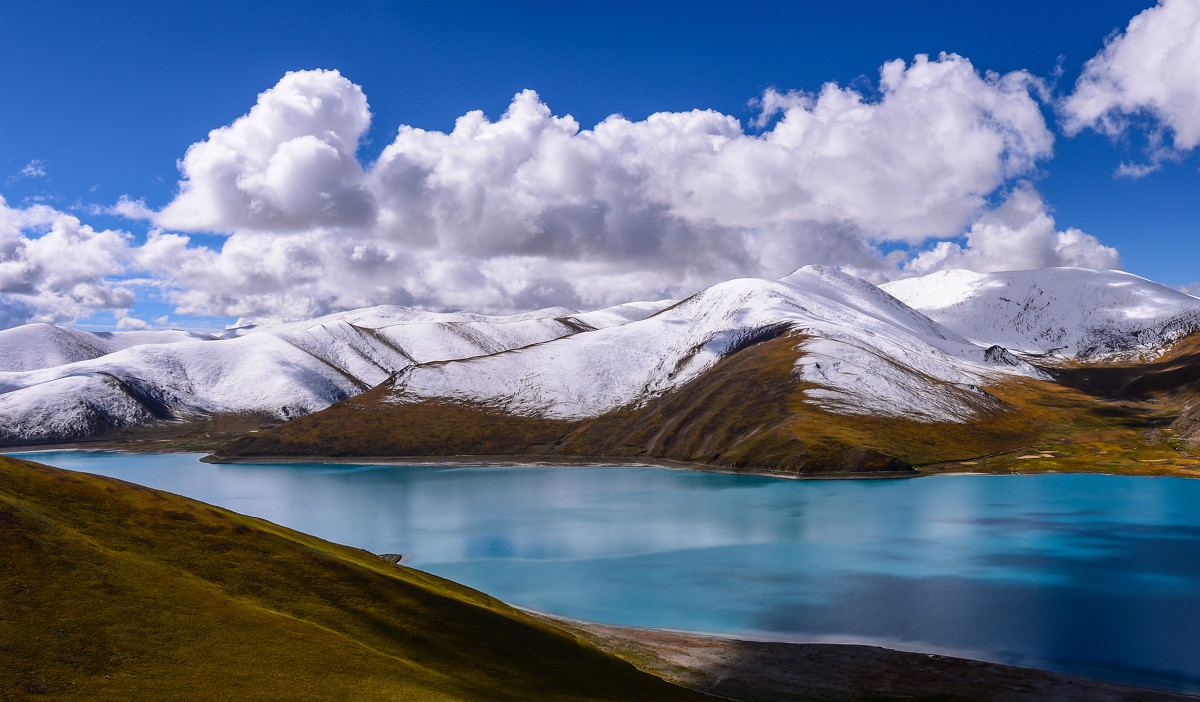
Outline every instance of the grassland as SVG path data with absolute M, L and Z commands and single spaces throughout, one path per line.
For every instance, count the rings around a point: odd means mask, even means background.
M 257 519 L 108 478 L 64 471 L 0 456 L 0 699 L 133 700 L 696 700 L 708 698 L 664 682 L 572 636 L 468 588 Z

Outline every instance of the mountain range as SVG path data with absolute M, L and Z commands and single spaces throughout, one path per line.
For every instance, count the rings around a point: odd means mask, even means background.
M 584 313 L 561 307 L 502 317 L 385 306 L 340 313 L 304 322 L 235 329 L 212 335 L 172 331 L 92 333 L 42 324 L 0 331 L 0 444 L 17 445 L 122 439 L 135 430 L 163 435 L 214 417 L 249 417 L 273 427 L 244 436 L 218 451 L 218 457 L 490 455 L 670 459 L 731 469 L 782 472 L 894 471 L 1024 449 L 1061 462 L 1100 451 L 1124 454 L 1119 461 L 1167 463 L 1190 471 L 1189 441 L 1200 434 L 1200 412 L 1193 403 L 1200 367 L 1192 348 L 1200 328 L 1200 299 L 1127 273 L 1066 268 L 994 273 L 951 271 L 876 286 L 835 269 L 808 265 L 779 280 L 739 279 L 712 286 L 684 300 L 635 303 Z

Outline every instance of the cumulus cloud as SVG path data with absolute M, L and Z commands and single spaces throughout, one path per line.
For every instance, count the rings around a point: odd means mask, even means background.
M 0 196 L 0 305 L 5 311 L 0 317 L 0 325 L 7 326 L 33 321 L 57 323 L 72 322 L 100 310 L 126 309 L 134 303 L 133 293 L 114 278 L 125 271 L 130 239 L 128 233 L 111 230 L 98 231 L 71 216 L 42 205 L 22 209 L 12 208 Z
M 709 110 L 656 114 L 637 122 L 615 115 L 586 130 L 571 117 L 554 115 L 532 90 L 520 93 L 494 122 L 478 111 L 465 114 L 448 133 L 402 126 L 375 163 L 362 167 L 354 154 L 371 116 L 362 90 L 335 71 L 290 72 L 244 116 L 191 147 L 182 161 L 179 195 L 153 218 L 160 228 L 136 254 L 139 264 L 171 281 L 180 313 L 262 318 L 304 316 L 334 309 L 385 302 L 498 310 L 557 304 L 594 306 L 634 299 L 684 294 L 722 279 L 743 275 L 777 276 L 806 263 L 834 264 L 879 280 L 895 272 L 900 255 L 883 256 L 877 247 L 890 241 L 912 246 L 932 238 L 956 237 L 985 211 L 989 196 L 1051 154 L 1053 141 L 1035 97 L 1045 88 L 1029 73 L 980 73 L 962 56 L 946 54 L 884 64 L 874 97 L 830 83 L 815 93 L 767 91 L 761 99 L 760 133 L 747 133 L 736 118 Z M 166 231 L 229 233 L 220 251 L 195 246 L 185 235 Z M 132 215 L 143 214 L 134 200 L 117 203 Z
M 153 227 L 140 245 L 122 231 L 97 231 L 49 207 L 0 208 L 0 326 L 32 320 L 67 321 L 108 309 L 121 328 L 141 328 L 148 323 L 129 313 L 134 289 L 153 290 L 173 304 L 175 315 L 240 318 L 241 323 L 303 318 L 343 309 L 386 303 L 499 312 L 555 305 L 590 308 L 632 300 L 683 296 L 718 281 L 740 276 L 776 277 L 807 263 L 832 264 L 876 282 L 953 266 L 989 270 L 1057 265 L 1118 266 L 1117 253 L 1079 230 L 1058 231 L 1046 205 L 1026 177 L 1052 152 L 1053 140 L 1039 108 L 1047 88 L 1029 73 L 984 74 L 959 55 L 885 63 L 870 95 L 831 83 L 813 93 L 767 90 L 758 102 L 760 114 L 749 133 L 736 118 L 710 110 L 658 113 L 637 121 L 615 115 L 586 130 L 573 117 L 556 115 L 532 90 L 518 93 L 498 119 L 470 111 L 445 132 L 402 125 L 374 163 L 362 164 L 356 152 L 372 118 L 363 91 L 336 71 L 289 72 L 244 115 L 191 146 L 179 163 L 181 178 L 175 199 L 158 212 L 129 195 L 92 213 L 150 221 Z M 218 247 L 206 246 L 198 233 L 225 235 Z M 988 204 L 1007 191 L 1001 206 Z
M 965 246 L 949 241 L 942 241 L 920 253 L 905 265 L 905 274 L 921 275 L 939 270 L 961 268 L 982 272 L 1035 269 L 1058 266 L 1068 266 L 1099 269 L 1120 269 L 1119 253 L 1113 248 L 1104 246 L 1094 237 L 1074 228 L 1059 231 L 1043 200 L 1030 183 L 1023 181 L 1016 186 L 999 207 L 987 213 L 974 223 L 967 234 Z
M 361 186 L 362 170 L 354 152 L 370 121 L 369 107 L 362 91 L 335 71 L 318 70 L 287 73 L 276 86 L 259 95 L 257 104 L 245 115 L 228 126 L 213 130 L 205 141 L 191 145 L 179 166 L 184 176 L 178 196 L 156 217 L 161 226 L 190 231 L 288 230 L 318 226 L 367 224 L 375 214 L 369 193 Z
M 1192 0 L 1162 0 L 1159 4 L 1135 16 L 1124 31 L 1110 38 L 1101 52 L 1087 62 L 1073 92 L 1060 105 L 1066 132 L 1072 134 L 1091 127 L 1109 135 L 1118 135 L 1127 129 L 1133 117 L 1148 116 L 1157 122 L 1158 128 L 1170 131 L 1172 145 L 1161 147 L 1168 154 L 1172 149 L 1186 151 L 1200 145 L 1200 4 Z M 1152 154 L 1152 163 L 1146 166 L 1130 166 L 1120 175 L 1143 176 L 1163 154 Z M 1152 148 L 1161 136 L 1152 134 Z

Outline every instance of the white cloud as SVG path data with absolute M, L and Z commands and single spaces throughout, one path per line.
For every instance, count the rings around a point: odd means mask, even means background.
M 371 118 L 363 91 L 332 70 L 288 72 L 277 85 L 261 94 L 250 112 L 230 125 L 210 132 L 207 140 L 192 145 L 179 165 L 184 176 L 178 196 L 156 217 L 160 226 L 189 231 L 289 230 L 318 226 L 367 224 L 374 215 L 370 196 L 361 185 L 362 169 L 354 154 Z
M 1120 268 L 1119 253 L 1113 248 L 1104 246 L 1094 237 L 1074 228 L 1059 231 L 1043 200 L 1030 183 L 1021 181 L 1008 195 L 1001 205 L 975 222 L 967 234 L 965 247 L 951 241 L 942 241 L 920 253 L 905 266 L 905 274 L 922 275 L 939 270 L 961 268 L 982 272 L 1035 269 L 1057 266 L 1068 266 L 1101 269 Z
M 0 315 L 0 325 L 7 326 L 34 321 L 58 323 L 72 322 L 102 309 L 122 309 L 130 307 L 134 301 L 133 293 L 113 278 L 124 272 L 129 250 L 129 235 L 123 232 L 108 230 L 97 231 L 71 216 L 42 205 L 22 209 L 12 208 L 0 197 L 0 305 L 5 313 Z
M 134 200 L 129 195 L 122 195 L 115 204 L 110 207 L 104 209 L 103 213 L 124 217 L 133 220 L 149 220 L 153 218 L 156 213 L 146 205 L 143 199 Z
M 1148 114 L 1173 135 L 1173 148 L 1186 151 L 1200 145 L 1200 4 L 1194 0 L 1162 0 L 1159 4 L 1134 17 L 1124 32 L 1113 36 L 1102 51 L 1087 62 L 1073 92 L 1060 106 L 1066 132 L 1072 135 L 1086 128 L 1093 128 L 1110 135 L 1118 135 L 1128 127 L 1132 117 Z M 1134 171 L 1127 170 L 1123 175 L 1133 175 Z
M 31 161 L 19 171 L 19 176 L 26 178 L 41 178 L 47 175 L 44 163 L 40 160 L 35 159 Z
M 150 328 L 150 324 L 144 320 L 130 315 L 128 310 L 123 309 L 121 310 L 114 310 L 114 317 L 117 322 L 117 328 L 121 330 L 144 330 Z
M 684 294 L 722 279 L 744 275 L 778 276 L 804 263 L 832 263 L 879 280 L 895 270 L 899 256 L 882 257 L 876 245 L 957 236 L 985 211 L 988 196 L 1050 155 L 1053 141 L 1034 96 L 1044 88 L 1027 73 L 981 74 L 964 58 L 951 54 L 883 65 L 876 99 L 830 83 L 814 94 L 768 91 L 762 98 L 765 132 L 748 135 L 735 118 L 712 111 L 656 114 L 637 122 L 616 115 L 587 130 L 569 116 L 555 116 L 533 91 L 521 92 L 495 122 L 476 111 L 462 116 L 449 134 L 403 126 L 375 163 L 361 168 L 354 151 L 371 118 L 362 90 L 332 70 L 289 73 L 244 116 L 191 147 L 180 165 L 184 176 L 178 197 L 154 218 L 166 230 L 231 233 L 219 252 L 197 247 L 182 235 L 156 232 L 137 253 L 139 264 L 171 280 L 180 313 L 258 318 L 307 316 L 332 309 L 386 302 L 499 310 L 554 304 L 593 306 L 634 299 Z
M 1124 177 L 1134 179 L 1139 179 L 1157 171 L 1161 170 L 1161 163 L 1156 162 L 1142 164 L 1136 163 L 1122 162 L 1114 172 L 1114 177 Z
M 874 98 L 830 83 L 815 93 L 768 91 L 762 97 L 758 132 L 747 133 L 738 119 L 710 110 L 655 114 L 638 122 L 615 115 L 585 130 L 571 116 L 557 116 L 531 91 L 519 92 L 499 119 L 470 111 L 448 133 L 401 126 L 374 164 L 361 165 L 355 152 L 372 119 L 362 90 L 335 71 L 289 72 L 243 116 L 187 149 L 177 197 L 158 213 L 130 195 L 92 213 L 152 221 L 156 225 L 139 246 L 124 232 L 96 231 L 49 207 L 0 208 L 0 285 L 5 304 L 0 326 L 32 320 L 69 321 L 109 308 L 121 329 L 147 325 L 128 311 L 135 289 L 165 296 L 178 316 L 237 317 L 244 322 L 293 319 L 381 303 L 503 312 L 559 304 L 585 309 L 631 300 L 683 296 L 712 283 L 739 276 L 778 276 L 806 263 L 828 263 L 875 281 L 954 265 L 986 270 L 1054 265 L 1116 266 L 1117 253 L 1075 229 L 1059 232 L 1032 184 L 1013 184 L 1051 154 L 1053 142 L 1037 101 L 1046 88 L 1027 73 L 981 74 L 964 58 L 951 54 L 884 64 Z M 219 249 L 199 244 L 191 232 L 226 234 Z M 998 209 L 987 204 L 1007 188 L 1010 194 Z
M 28 179 L 43 178 L 47 176 L 44 162 L 37 159 L 33 159 L 15 174 L 8 176 L 6 183 L 12 184 L 24 179 Z
M 1175 287 L 1180 291 L 1193 296 L 1194 297 L 1200 297 L 1200 282 L 1193 282 Z

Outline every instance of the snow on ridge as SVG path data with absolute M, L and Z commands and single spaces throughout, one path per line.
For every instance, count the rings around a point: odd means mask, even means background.
M 908 308 L 869 283 L 829 268 L 806 267 L 781 280 L 739 279 L 715 285 L 645 319 L 481 358 L 412 367 L 389 382 L 392 403 L 408 403 L 437 398 L 481 404 L 517 414 L 567 420 L 591 418 L 622 407 L 636 406 L 692 380 L 747 340 L 788 330 L 804 336 L 804 353 L 795 370 L 796 377 L 820 386 L 808 395 L 818 404 L 839 412 L 909 416 L 930 421 L 961 421 L 977 413 L 989 397 L 975 386 L 1011 374 L 1035 376 L 1040 372 L 1023 362 L 995 364 L 983 349 Z
M 412 364 L 488 355 L 576 333 L 579 327 L 562 319 L 577 313 L 563 306 L 508 316 L 428 312 L 400 306 L 382 306 L 338 313 L 306 321 L 237 329 L 232 334 L 208 335 L 183 332 L 121 332 L 98 334 L 49 325 L 29 325 L 0 333 L 0 349 L 6 343 L 33 358 L 46 358 L 51 365 L 12 361 L 10 370 L 0 372 L 0 444 L 81 438 L 109 428 L 225 413 L 256 413 L 285 419 L 317 411 L 376 385 Z M 592 313 L 618 321 L 622 316 L 637 317 L 650 308 L 634 306 L 627 309 Z
M 904 302 L 965 337 L 985 345 L 996 344 L 1027 355 L 1087 359 L 1156 354 L 1175 341 L 1200 328 L 1200 299 L 1129 273 L 1075 268 L 1053 268 L 1037 270 L 983 273 L 961 270 L 946 271 L 884 284 L 882 288 Z
M 592 329 L 600 329 L 641 320 L 658 313 L 677 302 L 675 299 L 643 302 L 631 302 L 588 312 L 574 313 L 565 316 L 570 320 Z
M 41 323 L 36 323 L 0 330 L 0 372 L 36 370 L 95 358 L 137 345 L 215 339 L 211 334 L 173 330 L 157 331 L 137 331 L 91 332 Z

